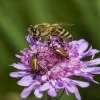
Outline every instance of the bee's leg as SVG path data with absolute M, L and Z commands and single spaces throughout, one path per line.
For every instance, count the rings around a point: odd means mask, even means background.
M 64 42 L 61 42 L 61 46 L 64 47 Z
M 33 38 L 33 39 L 35 42 L 38 41 L 38 38 Z
M 46 41 L 48 42 L 48 46 L 50 47 L 50 41 Z
M 49 48 L 50 46 L 50 36 L 46 36 L 46 40 L 48 44 Z
M 64 47 L 64 40 L 61 38 L 59 38 L 61 46 Z

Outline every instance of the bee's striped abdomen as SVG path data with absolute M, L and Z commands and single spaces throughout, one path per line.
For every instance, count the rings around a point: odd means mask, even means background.
M 72 41 L 72 35 L 67 31 L 65 29 L 59 28 L 58 31 L 58 36 L 62 39 L 67 42 Z

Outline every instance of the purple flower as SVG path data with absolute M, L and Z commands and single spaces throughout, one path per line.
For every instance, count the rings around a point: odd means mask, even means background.
M 100 64 L 100 58 L 94 58 L 95 54 L 99 52 L 98 50 L 94 49 L 93 50 L 91 45 L 87 51 L 87 49 L 89 45 L 84 39 L 81 39 L 77 41 L 73 41 L 68 43 L 64 43 L 64 47 L 61 47 L 60 41 L 56 38 L 52 38 L 50 41 L 50 47 L 49 47 L 47 42 L 42 42 L 41 39 L 37 41 L 34 41 L 32 37 L 29 34 L 26 38 L 30 45 L 30 49 L 27 49 L 27 48 L 20 52 L 23 54 L 19 55 L 16 55 L 16 57 L 20 59 L 20 62 L 16 63 L 14 63 L 11 65 L 21 71 L 19 71 L 10 73 L 10 76 L 15 78 L 22 77 L 21 80 L 18 81 L 18 85 L 23 86 L 25 86 L 25 88 L 22 92 L 21 95 L 22 98 L 26 98 L 34 89 L 34 94 L 37 98 L 41 98 L 43 96 L 43 92 L 46 91 L 47 91 L 48 95 L 52 97 L 53 97 L 57 96 L 57 92 L 61 90 L 61 89 L 65 89 L 66 94 L 69 95 L 69 91 L 71 93 L 74 93 L 77 99 L 77 100 L 81 100 L 81 99 L 77 86 L 79 86 L 83 88 L 88 87 L 91 81 L 97 84 L 99 84 L 93 78 L 94 74 L 100 74 L 100 67 L 97 66 Z M 30 60 L 34 54 L 38 54 L 38 71 L 36 72 L 33 70 L 30 64 Z M 69 57 L 69 59 L 66 58 L 62 56 L 55 51 L 50 48 L 51 46 L 55 46 L 64 50 L 65 50 Z M 86 79 L 87 81 L 88 82 L 84 82 L 80 80 L 76 80 L 71 77 L 82 77 Z M 88 56 L 91 56 L 91 59 L 88 61 L 83 61 L 83 58 Z

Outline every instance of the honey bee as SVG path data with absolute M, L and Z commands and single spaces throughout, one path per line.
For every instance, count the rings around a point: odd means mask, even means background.
M 30 65 L 33 71 L 36 72 L 38 71 L 38 57 L 37 56 L 39 55 L 35 54 L 31 57 L 30 61 Z
M 75 24 L 70 24 L 66 22 L 65 23 L 61 23 L 49 24 L 48 23 L 38 24 L 34 26 L 30 25 L 28 29 L 29 34 L 33 37 L 34 40 L 38 40 L 40 37 L 44 37 L 45 41 L 46 39 L 48 43 L 50 42 L 50 38 L 53 36 L 54 36 L 58 37 L 62 45 L 64 41 L 65 42 L 69 42 L 73 40 L 72 35 L 67 31 L 60 26 L 71 26 Z

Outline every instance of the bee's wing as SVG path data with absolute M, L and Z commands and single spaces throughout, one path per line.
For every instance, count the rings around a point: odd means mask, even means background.
M 55 23 L 50 25 L 53 26 L 72 26 L 76 24 L 71 24 L 67 22 L 62 22 L 60 23 Z

